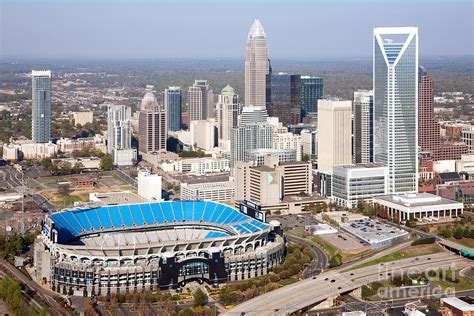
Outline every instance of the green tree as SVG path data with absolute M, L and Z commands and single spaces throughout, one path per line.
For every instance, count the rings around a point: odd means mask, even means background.
M 113 166 L 113 160 L 111 156 L 109 155 L 105 155 L 101 158 L 100 163 L 100 168 L 103 170 L 111 170 Z
M 463 236 L 464 231 L 462 227 L 460 226 L 458 226 L 455 230 L 453 234 L 453 237 L 457 239 L 461 239 Z
M 341 254 L 337 253 L 336 255 L 332 256 L 329 262 L 329 265 L 331 268 L 341 266 L 343 262 L 342 263 L 342 258 Z
M 207 295 L 199 288 L 193 293 L 193 299 L 194 299 L 193 303 L 193 307 L 203 306 L 207 303 L 208 299 Z
M 440 233 L 440 236 L 447 239 L 451 238 L 453 235 L 451 230 L 447 228 L 443 229 Z
M 303 154 L 302 157 L 302 161 L 305 161 L 306 162 L 310 160 L 310 156 L 307 154 Z
M 58 192 L 59 192 L 61 196 L 65 197 L 69 195 L 71 191 L 69 183 L 63 183 L 58 186 Z

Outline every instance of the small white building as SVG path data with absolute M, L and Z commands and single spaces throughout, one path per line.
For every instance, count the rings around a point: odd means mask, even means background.
M 93 112 L 91 111 L 82 111 L 80 112 L 72 112 L 72 119 L 74 123 L 74 125 L 79 125 L 83 126 L 87 124 L 88 123 L 92 123 L 93 121 Z
M 49 158 L 55 155 L 58 151 L 58 146 L 50 142 L 48 143 L 35 143 L 31 140 L 26 139 L 24 140 L 16 140 L 9 144 L 4 144 L 3 147 L 4 152 L 3 157 L 4 160 L 19 160 L 24 159 L 39 160 L 45 158 Z
M 150 201 L 162 201 L 162 177 L 156 174 L 151 174 L 147 171 L 140 171 L 138 174 L 138 195 Z
M 463 213 L 463 203 L 448 199 L 435 195 L 427 193 L 409 193 L 411 194 L 395 195 L 386 195 L 374 197 L 373 201 L 377 212 L 383 216 L 402 221 L 413 219 L 430 221 L 432 220 L 436 221 L 440 219 L 456 218 Z

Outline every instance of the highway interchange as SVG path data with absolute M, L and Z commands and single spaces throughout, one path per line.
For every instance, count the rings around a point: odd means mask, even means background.
M 466 259 L 455 255 L 451 253 L 443 252 L 443 253 L 428 255 L 401 260 L 375 266 L 371 266 L 344 272 L 337 270 L 331 270 L 308 279 L 303 280 L 255 298 L 247 301 L 226 312 L 225 315 L 285 315 L 297 311 L 304 310 L 308 307 L 323 301 L 330 297 L 334 297 L 343 293 L 347 293 L 362 286 L 375 281 L 388 279 L 392 276 L 405 272 L 415 270 L 420 273 L 429 269 L 447 269 L 448 267 L 459 269 L 473 264 Z

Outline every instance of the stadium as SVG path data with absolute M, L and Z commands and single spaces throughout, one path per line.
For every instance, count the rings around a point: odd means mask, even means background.
M 249 212 L 246 207 L 239 211 L 221 203 L 198 201 L 174 201 L 102 206 L 61 211 L 46 216 L 41 233 L 35 243 L 35 264 L 37 280 L 48 283 L 52 290 L 64 294 L 90 296 L 173 288 L 180 287 L 191 281 L 205 282 L 212 284 L 251 278 L 267 274 L 276 265 L 283 261 L 285 253 L 285 241 L 280 223 L 276 221 L 265 224 L 259 211 Z

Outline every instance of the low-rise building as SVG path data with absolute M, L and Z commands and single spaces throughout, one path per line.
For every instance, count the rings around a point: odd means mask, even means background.
M 388 167 L 378 163 L 357 163 L 359 164 L 338 165 L 333 168 L 332 181 L 332 198 L 337 205 L 349 208 L 355 208 L 359 202 L 364 201 L 371 203 L 373 198 L 373 197 L 386 194 L 388 193 Z
M 39 160 L 44 158 L 48 158 L 52 157 L 57 154 L 58 150 L 58 146 L 55 144 L 50 142 L 48 143 L 35 143 L 31 140 L 15 140 L 8 144 L 4 144 L 3 147 L 4 154 L 3 155 L 3 159 L 8 161 L 29 159 L 27 160 Z
M 79 166 L 80 169 L 99 169 L 100 167 L 100 158 L 96 157 L 80 157 L 76 158 L 62 158 L 52 159 L 53 164 L 54 163 L 67 162 L 71 164 L 71 166 L 75 166 L 73 165 Z
M 76 150 L 80 151 L 86 148 L 91 148 L 99 150 L 104 153 L 108 152 L 107 151 L 106 137 L 98 134 L 93 137 L 82 138 L 72 139 L 66 138 L 62 138 L 57 141 L 58 148 L 60 152 L 67 153 L 71 153 Z
M 373 249 L 378 249 L 392 245 L 398 242 L 404 241 L 409 239 L 409 233 L 406 231 L 397 227 L 379 222 L 372 219 L 367 218 L 354 221 L 341 225 L 342 230 L 352 235 L 360 240 Z
M 187 173 L 197 175 L 204 175 L 210 173 L 229 172 L 230 170 L 229 159 L 223 158 L 213 158 L 206 157 L 202 158 L 189 158 L 181 159 L 169 162 L 161 163 L 161 169 L 166 172 Z
M 83 111 L 79 112 L 72 112 L 71 114 L 71 118 L 74 124 L 75 125 L 79 125 L 83 126 L 87 124 L 88 123 L 92 123 L 93 121 L 93 112 L 91 111 Z
M 127 149 L 113 149 L 112 154 L 113 152 L 113 156 L 114 164 L 115 164 L 119 166 L 128 166 L 133 165 L 134 161 L 136 161 L 137 157 L 137 150 L 134 148 L 129 148 Z
M 388 195 L 373 197 L 374 205 L 378 214 L 382 217 L 397 221 L 405 221 L 415 219 L 422 221 L 432 221 L 445 220 L 458 217 L 463 213 L 463 203 L 448 199 L 435 195 L 427 193 L 411 193 L 413 194 L 393 195 Z
M 441 314 L 445 316 L 449 315 L 458 316 L 474 316 L 474 299 L 471 297 L 448 297 L 440 299 L 442 304 L 445 307 L 441 309 Z
M 223 181 L 225 182 L 195 183 L 181 183 L 180 192 L 181 200 L 196 200 L 211 201 L 225 203 L 232 203 L 234 197 L 235 191 L 234 187 L 233 182 L 229 181 Z

